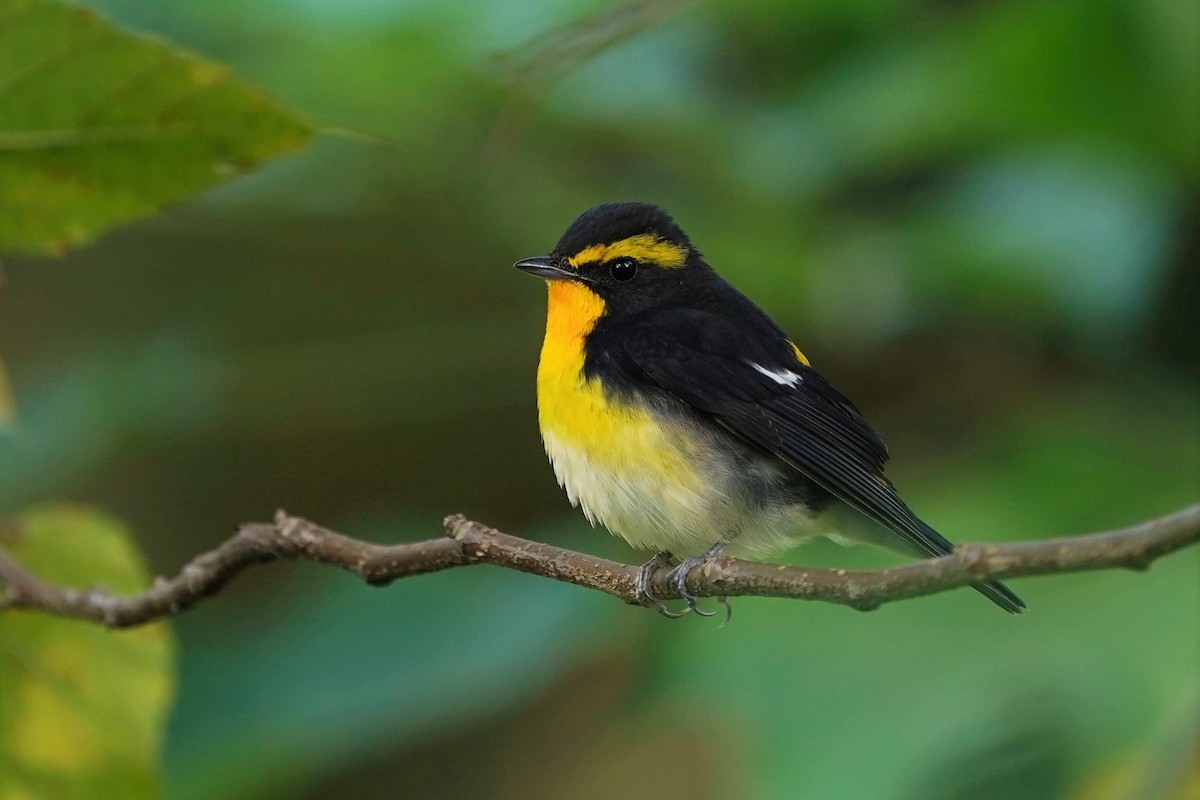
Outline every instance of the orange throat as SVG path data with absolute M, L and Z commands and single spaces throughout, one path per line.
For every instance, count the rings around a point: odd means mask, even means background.
M 566 281 L 550 280 L 548 284 L 548 308 L 546 330 L 537 373 L 537 388 L 540 425 L 544 433 L 566 426 L 575 427 L 575 417 L 589 405 L 601 399 L 587 390 L 582 372 L 584 363 L 584 340 L 605 310 L 604 301 L 586 286 Z

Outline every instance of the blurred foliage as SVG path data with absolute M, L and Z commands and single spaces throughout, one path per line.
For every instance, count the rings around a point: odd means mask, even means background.
M 2 361 L 0 361 L 0 431 L 2 431 L 11 425 L 15 411 L 15 404 L 12 395 L 7 375 Z
M 264 158 L 301 147 L 311 134 L 308 126 L 283 112 L 250 87 L 233 80 L 219 64 L 176 51 L 157 39 L 124 33 L 83 8 L 36 0 L 0 0 L 0 250 L 64 252 L 116 224 L 138 218 L 248 169 Z
M 1135 573 L 1071 576 L 1020 584 L 1031 611 L 1017 621 L 988 613 L 974 597 L 946 594 L 859 617 L 838 608 L 788 609 L 788 604 L 740 600 L 737 613 L 753 617 L 753 624 L 719 631 L 689 625 L 656 668 L 667 696 L 721 697 L 707 708 L 743 727 L 748 758 L 746 796 L 785 798 L 801 785 L 810 797 L 1067 798 L 1108 755 L 1136 747 L 1161 726 L 1170 729 L 1169 746 L 1195 738 L 1200 645 L 1195 628 L 1200 597 L 1194 553 L 1156 566 L 1153 581 Z M 936 491 L 916 494 L 921 507 L 946 530 L 969 531 L 971 539 L 1000 540 L 1018 531 L 1031 538 L 1052 533 L 1045 520 L 1065 520 L 1071 530 L 1103 529 L 1120 520 L 1132 521 L 1195 498 L 1196 443 L 1178 440 L 1178 422 L 1113 432 L 1100 448 L 1092 436 L 1096 417 L 1117 412 L 1112 402 L 1081 394 L 1028 410 L 979 447 L 988 472 L 951 471 L 926 478 Z M 722 653 L 689 670 L 697 652 L 710 652 L 719 645 Z M 1180 397 L 1163 405 L 1179 418 L 1187 412 Z M 849 770 L 847 758 L 870 759 L 868 768 Z M 1147 473 L 1129 475 L 1130 463 L 1145 464 Z M 772 671 L 755 669 L 760 662 L 778 665 Z M 1162 796 L 1135 792 L 1130 797 Z
M 30 613 L 5 615 L 0 630 L 0 799 L 17 800 L 28 798 L 136 799 L 162 796 L 160 756 L 164 720 L 173 692 L 173 640 L 165 623 L 118 634 L 70 620 Z M 30 571 L 50 581 L 82 587 L 100 584 L 120 593 L 139 590 L 147 584 L 146 570 L 124 527 L 107 517 L 81 507 L 47 506 L 5 521 L 0 536 L 4 549 Z
M 589 650 L 592 637 L 609 635 L 620 607 L 594 602 L 575 588 L 499 570 L 458 570 L 439 581 L 403 583 L 386 592 L 364 592 L 357 582 L 316 569 L 307 573 L 303 593 L 253 623 L 262 636 L 269 631 L 270 647 L 261 647 L 210 630 L 182 671 L 177 725 L 168 752 L 174 797 L 225 799 L 272 793 L 292 797 L 296 787 L 341 760 L 358 758 L 376 749 L 380 740 L 409 743 L 528 698 Z M 392 535 L 410 530 L 413 538 L 428 538 L 429 525 L 390 519 L 359 521 L 356 530 Z M 246 675 L 236 686 L 225 686 L 229 674 Z
M 569 511 L 538 446 L 532 382 L 545 298 L 509 264 L 548 250 L 577 211 L 604 200 L 645 199 L 666 205 L 721 272 L 771 312 L 890 441 L 895 479 L 922 515 L 953 539 L 998 540 L 1064 535 L 1128 524 L 1200 498 L 1200 356 L 1196 342 L 1200 245 L 1200 8 L 1173 0 L 956 3 L 847 0 L 611 4 L 574 0 L 514 4 L 299 0 L 152 3 L 106 0 L 95 5 L 121 24 L 155 32 L 219 60 L 308 117 L 374 135 L 385 145 L 333 138 L 59 261 L 12 261 L 0 307 L 0 332 L 21 411 L 20 425 L 0 443 L 0 509 L 59 495 L 100 503 L 132 522 L 151 561 L 162 572 L 225 537 L 233 521 L 266 518 L 277 505 L 354 533 L 393 539 L 435 536 L 442 515 L 458 510 L 506 530 L 631 561 L 640 558 Z M 479 568 L 405 581 L 382 591 L 302 565 L 256 572 L 179 621 L 181 691 L 165 744 L 170 797 L 540 797 L 965 798 L 1176 799 L 1195 784 L 1200 678 L 1200 565 L 1194 552 L 1169 557 L 1146 574 L 1098 573 L 1017 582 L 1032 611 L 1012 620 L 966 591 L 895 605 L 869 615 L 818 605 L 742 598 L 726 629 L 689 618 L 674 625 L 596 594 Z M 885 554 L 815 542 L 789 559 L 850 567 L 891 563 Z

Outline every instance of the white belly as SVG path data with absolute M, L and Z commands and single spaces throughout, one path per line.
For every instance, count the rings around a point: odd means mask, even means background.
M 813 517 L 803 505 L 755 503 L 746 489 L 748 474 L 736 474 L 715 443 L 705 443 L 656 423 L 649 432 L 633 430 L 627 447 L 611 442 L 600 453 L 543 429 L 543 440 L 556 475 L 572 503 L 580 507 L 592 524 L 601 524 L 637 548 L 669 550 L 677 555 L 699 554 L 720 540 L 734 538 L 730 550 L 762 558 L 785 549 L 812 534 Z M 647 442 L 647 436 L 656 437 L 660 440 Z

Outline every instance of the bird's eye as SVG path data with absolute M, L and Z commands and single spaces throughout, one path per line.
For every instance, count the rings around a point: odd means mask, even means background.
M 621 258 L 612 262 L 610 269 L 613 278 L 623 282 L 632 279 L 636 274 L 638 269 L 637 264 L 633 259 L 625 258 Z

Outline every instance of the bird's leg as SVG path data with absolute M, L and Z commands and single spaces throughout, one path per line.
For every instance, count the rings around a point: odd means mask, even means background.
M 715 616 L 716 611 L 704 611 L 698 608 L 695 596 L 689 593 L 686 586 L 686 582 L 688 575 L 692 569 L 717 558 L 728 544 L 728 540 L 720 540 L 701 555 L 688 557 L 682 560 L 668 575 L 680 596 L 686 603 L 689 609 L 698 615 L 708 617 Z M 732 610 L 727 598 L 719 595 L 718 600 L 726 609 L 726 623 L 731 617 Z
M 668 551 L 663 550 L 657 553 L 646 562 L 639 567 L 635 580 L 635 591 L 636 597 L 641 604 L 653 608 L 666 618 L 676 619 L 682 617 L 682 613 L 672 611 L 653 594 L 652 587 L 653 575 L 658 568 L 671 565 L 675 557 Z

